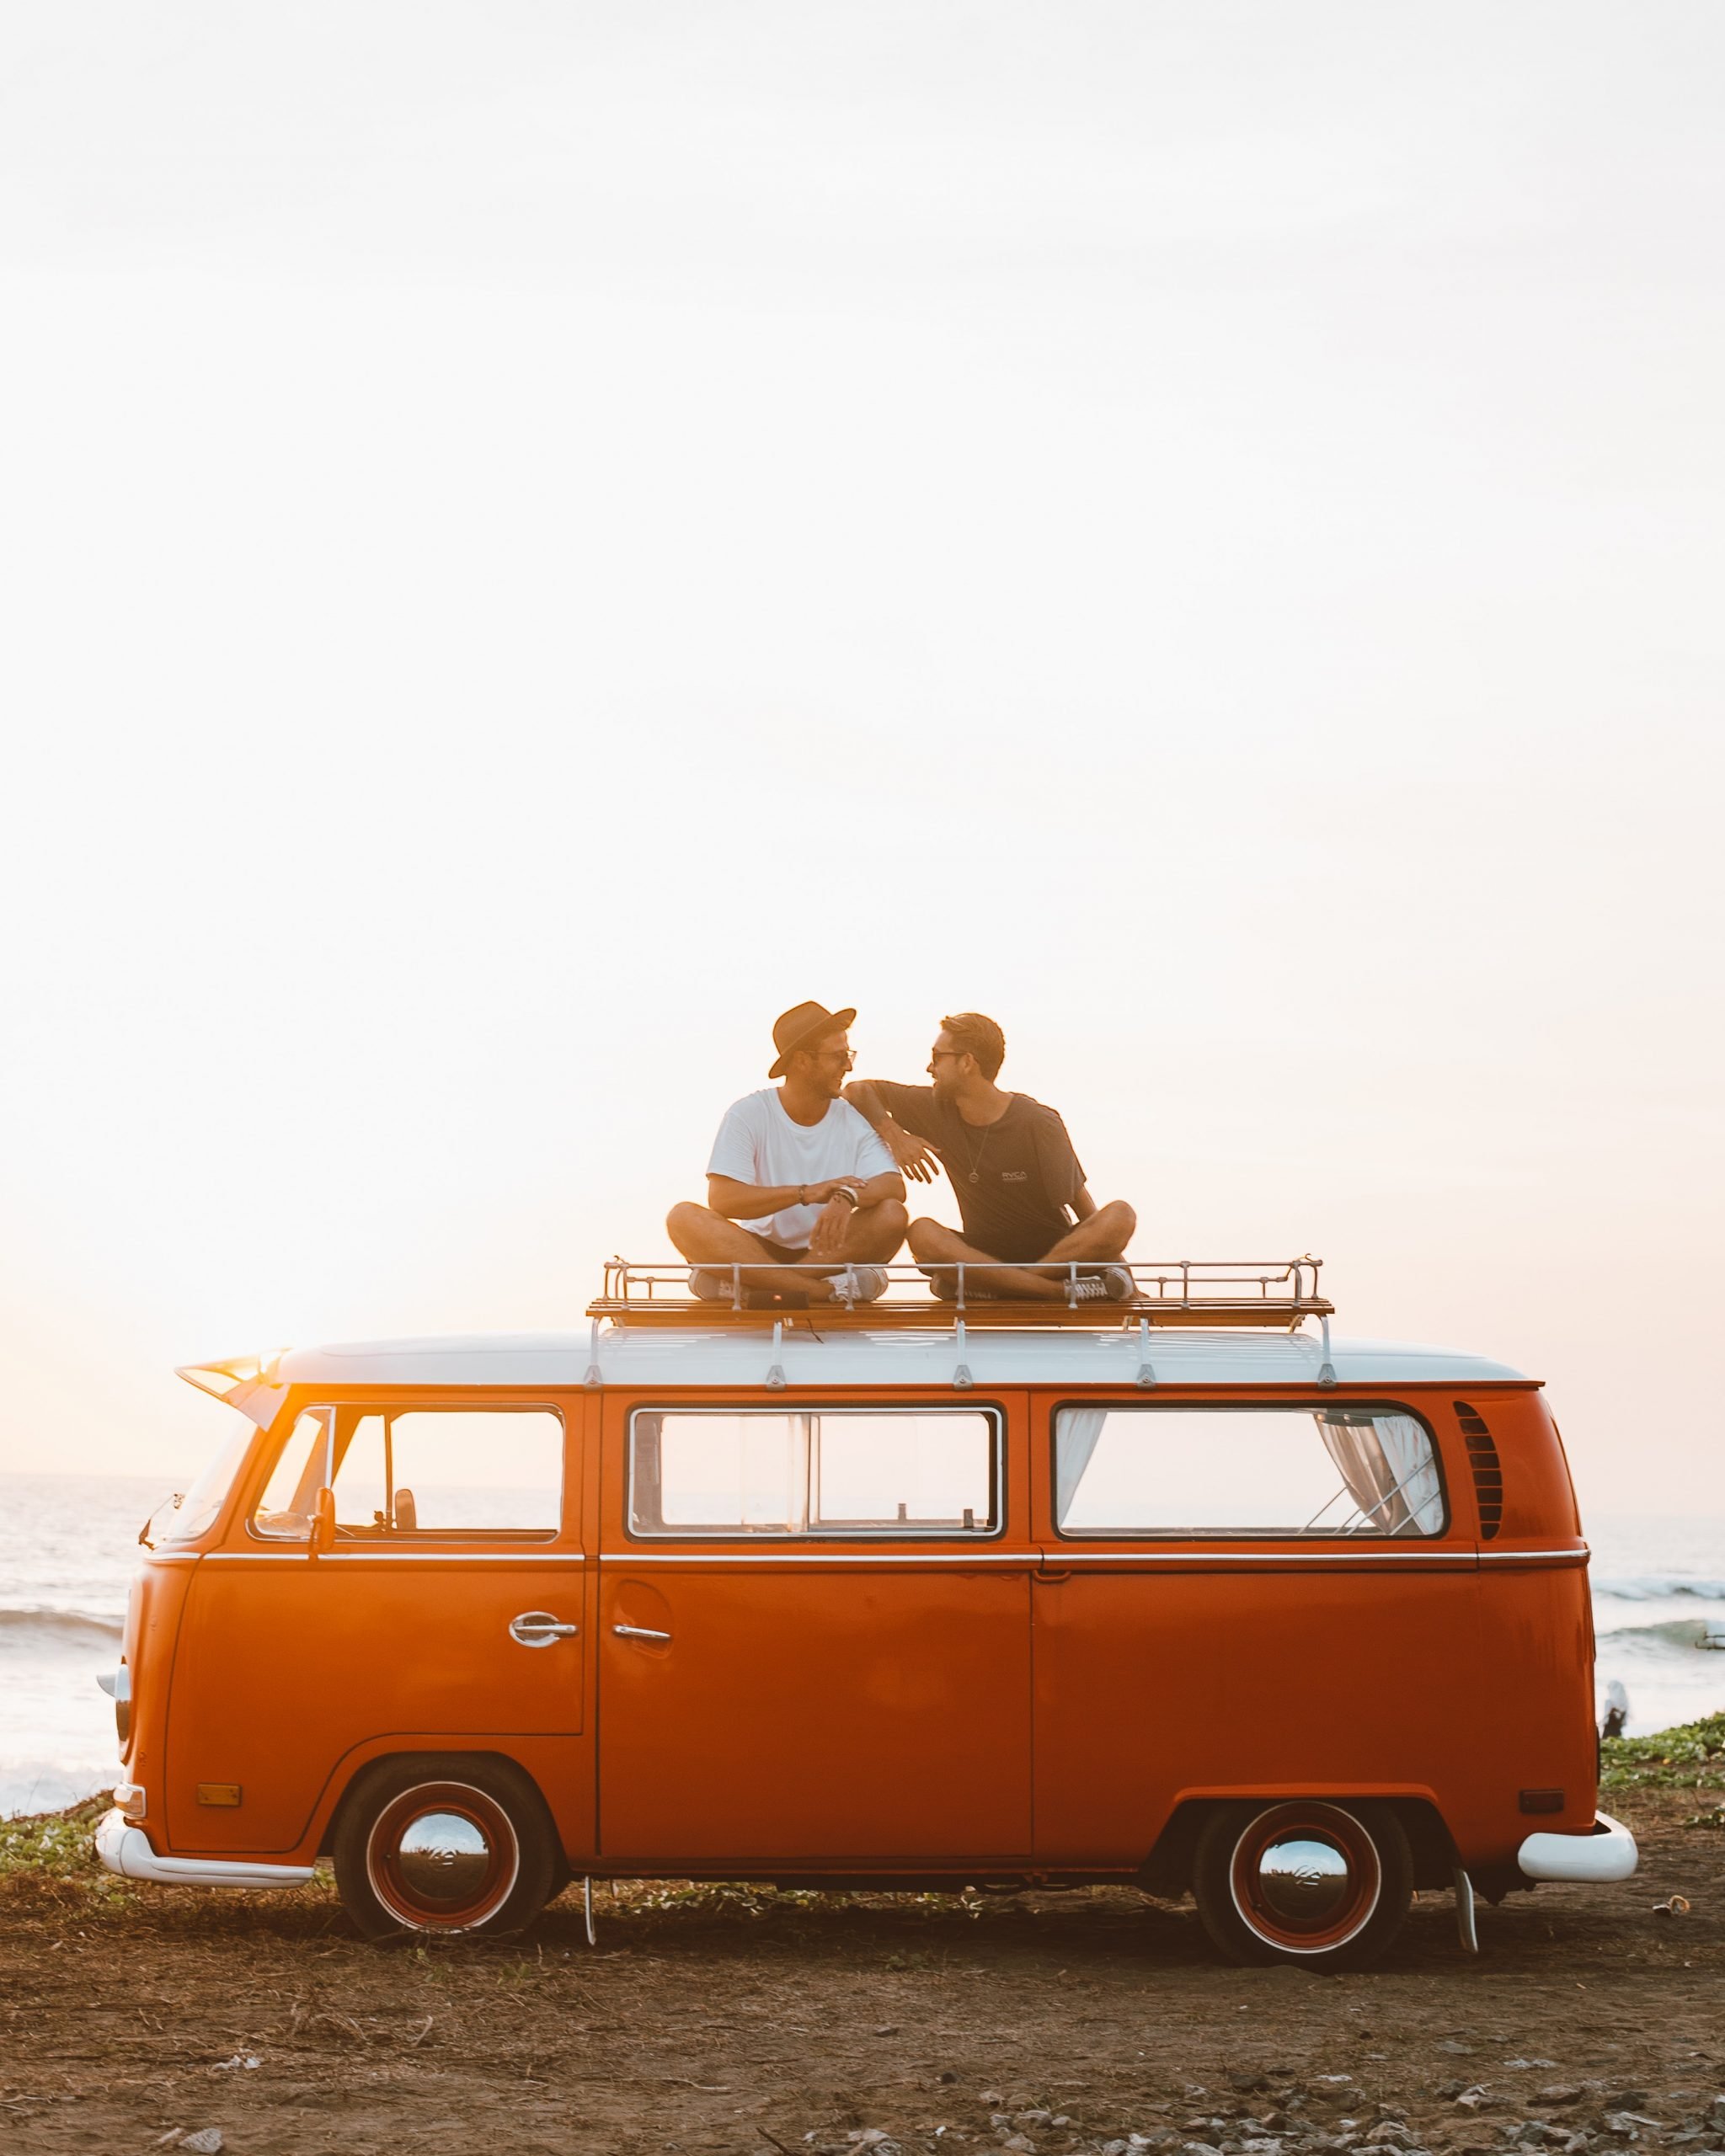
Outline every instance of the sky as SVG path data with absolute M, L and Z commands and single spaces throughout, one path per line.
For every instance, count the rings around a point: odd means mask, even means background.
M 1725 1432 L 1711 1370 L 1722 1189 L 1719 801 L 1725 381 L 1725 13 L 1706 4 L 1356 4 L 544 5 L 125 6 L 10 11 L 0 29 L 0 704 L 7 743 L 0 786 L 0 1467 L 184 1474 L 218 1438 L 223 1412 L 174 1379 L 176 1363 L 318 1340 L 577 1324 L 607 1254 L 658 1255 L 728 1102 L 766 1081 L 773 1016 L 805 997 L 856 1007 L 860 1073 L 916 1079 L 944 1012 L 980 1008 L 1006 1028 L 1005 1081 L 1063 1111 L 1097 1198 L 1133 1200 L 1140 1257 L 1322 1256 L 1342 1331 L 1473 1348 L 1546 1379 L 1586 1507 L 1725 1516 Z

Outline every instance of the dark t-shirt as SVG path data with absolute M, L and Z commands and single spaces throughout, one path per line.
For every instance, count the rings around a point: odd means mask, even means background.
M 958 1197 L 965 1241 L 1003 1262 L 1026 1263 L 1041 1257 L 1073 1225 L 1067 1210 L 1087 1179 L 1057 1112 L 1023 1094 L 1013 1094 L 1003 1115 L 991 1125 L 967 1123 L 955 1107 L 937 1103 L 933 1089 L 875 1080 L 873 1087 L 891 1116 L 904 1129 L 925 1139 L 939 1157 Z

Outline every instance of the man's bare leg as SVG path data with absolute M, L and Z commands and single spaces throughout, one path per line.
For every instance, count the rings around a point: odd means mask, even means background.
M 1039 1262 L 1039 1268 L 1076 1262 L 1093 1265 L 1121 1258 L 1136 1227 L 1136 1214 L 1126 1201 L 1111 1201 L 1080 1222 L 1055 1244 Z
M 835 1300 L 827 1277 L 852 1262 L 884 1262 L 902 1245 L 908 1221 L 906 1209 L 898 1201 L 888 1200 L 877 1206 L 858 1209 L 847 1223 L 844 1246 L 838 1258 L 791 1266 L 775 1263 L 765 1246 L 752 1232 L 707 1207 L 692 1203 L 679 1203 L 666 1218 L 667 1231 L 679 1252 L 695 1264 L 724 1273 L 734 1264 L 747 1267 L 740 1277 L 745 1289 L 804 1296 L 811 1304 Z
M 1093 1266 L 1120 1257 L 1135 1227 L 1135 1214 L 1124 1201 L 1116 1201 L 1099 1209 L 1060 1239 L 1034 1267 L 1007 1265 L 967 1243 L 952 1230 L 926 1218 L 911 1223 L 910 1248 L 919 1264 L 964 1264 L 986 1268 L 975 1275 L 979 1290 L 1005 1299 L 1065 1300 L 1066 1273 L 1051 1269 L 1059 1260 Z
M 910 1223 L 907 1208 L 900 1201 L 887 1198 L 876 1205 L 854 1209 L 847 1224 L 841 1263 L 889 1263 L 903 1246 Z
M 923 1218 L 912 1220 L 909 1233 L 912 1256 L 921 1266 L 964 1264 L 967 1268 L 978 1268 L 974 1273 L 967 1270 L 966 1289 L 1007 1299 L 1060 1301 L 1065 1293 L 1053 1280 L 1025 1268 L 1004 1265 L 989 1254 L 965 1243 L 956 1232 L 939 1223 Z
M 667 1216 L 666 1227 L 674 1245 L 692 1262 L 725 1274 L 733 1264 L 744 1267 L 740 1278 L 742 1288 L 772 1294 L 806 1294 L 822 1284 L 797 1267 L 775 1264 L 766 1247 L 752 1232 L 707 1207 L 690 1202 L 676 1204 Z

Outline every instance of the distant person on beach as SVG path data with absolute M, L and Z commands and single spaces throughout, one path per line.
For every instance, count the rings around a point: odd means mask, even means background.
M 767 1075 L 783 1083 L 748 1094 L 727 1109 L 708 1165 L 708 1203 L 679 1203 L 668 1215 L 667 1228 L 676 1248 L 693 1262 L 690 1287 L 704 1300 L 730 1301 L 735 1264 L 747 1268 L 738 1277 L 751 1308 L 779 1302 L 792 1307 L 874 1300 L 887 1284 L 881 1266 L 900 1250 L 908 1226 L 904 1183 L 888 1148 L 841 1095 L 854 1059 L 846 1031 L 856 1014 L 806 1001 L 782 1014 L 772 1027 L 777 1055 Z
M 921 1182 L 932 1182 L 937 1164 L 944 1166 L 959 1202 L 963 1234 L 926 1217 L 909 1223 L 910 1248 L 938 1296 L 956 1294 L 955 1263 L 993 1269 L 965 1275 L 966 1293 L 1000 1298 L 1064 1301 L 1073 1290 L 1066 1267 L 1076 1261 L 1082 1269 L 1075 1286 L 1078 1300 L 1127 1299 L 1135 1293 L 1130 1273 L 1119 1263 L 1135 1227 L 1135 1213 L 1123 1199 L 1096 1204 L 1060 1114 L 1030 1097 L 1002 1090 L 995 1082 L 1005 1056 L 1005 1038 L 999 1024 L 976 1012 L 945 1017 L 927 1067 L 931 1085 L 911 1086 L 883 1080 L 855 1080 L 845 1090 L 845 1100 L 862 1113 L 903 1172 Z

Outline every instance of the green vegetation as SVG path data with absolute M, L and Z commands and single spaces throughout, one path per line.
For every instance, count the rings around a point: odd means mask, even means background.
M 1601 1748 L 1600 1789 L 1627 1790 L 1643 1787 L 1725 1789 L 1725 1711 L 1644 1737 L 1619 1737 L 1605 1740 Z M 1691 1823 L 1714 1823 L 1711 1815 L 1699 1815 Z
M 12 1875 L 57 1880 L 87 1879 L 97 1865 L 93 1844 L 93 1826 L 109 1806 L 106 1796 L 90 1799 L 61 1812 L 0 1821 L 0 1879 Z

